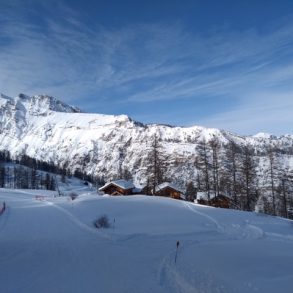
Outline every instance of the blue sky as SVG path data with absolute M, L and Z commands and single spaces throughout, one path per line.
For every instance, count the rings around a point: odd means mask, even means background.
M 242 134 L 254 134 L 258 132 L 267 132 L 276 134 L 293 133 L 293 1 L 248 1 L 182 1 L 110 1 L 84 1 L 0 0 L 0 92 L 13 96 L 21 92 L 28 94 L 48 94 L 79 107 L 84 111 L 111 114 L 126 114 L 137 120 L 147 123 L 153 122 L 187 126 L 198 125 L 221 128 Z

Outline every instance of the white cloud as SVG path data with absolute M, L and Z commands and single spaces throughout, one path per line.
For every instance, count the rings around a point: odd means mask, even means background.
M 275 134 L 292 134 L 292 125 L 293 95 L 293 91 L 289 92 L 283 93 L 268 92 L 266 93 L 262 92 L 247 96 L 243 96 L 242 102 L 235 109 L 221 113 L 212 117 L 205 118 L 196 122 L 209 127 L 216 127 L 234 132 L 248 135 L 251 134 L 255 134 L 255 128 L 259 132 L 265 132 Z
M 253 129 L 253 122 L 264 126 L 273 124 L 273 119 L 293 124 L 289 114 L 292 107 L 290 100 L 293 89 L 290 83 L 293 77 L 293 60 L 291 56 L 293 41 L 293 25 L 288 23 L 272 28 L 268 28 L 267 32 L 262 34 L 253 29 L 245 31 L 218 30 L 205 35 L 192 33 L 178 23 L 171 26 L 160 24 L 149 24 L 131 25 L 117 29 L 110 29 L 102 26 L 90 27 L 83 23 L 78 13 L 67 7 L 58 5 L 58 12 L 65 16 L 61 20 L 48 13 L 48 18 L 43 19 L 45 25 L 40 27 L 32 23 L 24 23 L 16 18 L 12 21 L 8 16 L 0 16 L 0 91 L 13 96 L 22 91 L 29 94 L 46 93 L 60 97 L 68 102 L 77 103 L 82 107 L 82 102 L 77 102 L 82 98 L 97 97 L 95 101 L 108 102 L 143 103 L 169 100 L 192 99 L 196 102 L 198 97 L 214 97 L 223 96 L 232 97 L 236 101 L 234 109 L 229 112 L 220 114 L 215 117 L 208 117 L 201 122 L 213 126 L 222 125 L 236 131 L 238 126 L 240 132 Z M 276 109 L 278 101 L 282 101 L 284 107 Z M 260 117 L 259 113 L 265 111 L 267 117 Z M 244 120 L 249 117 L 249 121 Z

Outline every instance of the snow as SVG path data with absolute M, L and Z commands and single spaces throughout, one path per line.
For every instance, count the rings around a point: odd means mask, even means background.
M 261 133 L 257 133 L 257 134 L 253 136 L 254 138 L 265 139 L 269 139 L 273 136 L 271 134 L 267 133 L 259 132 Z
M 157 192 L 166 188 L 167 187 L 169 187 L 178 191 L 182 192 L 176 185 L 169 182 L 164 182 L 160 184 L 156 187 L 156 192 Z
M 216 197 L 215 193 L 212 189 L 210 192 L 210 194 L 208 198 L 208 193 L 206 192 L 200 192 L 202 191 L 197 192 L 197 199 L 201 199 L 205 200 L 212 199 L 215 197 Z
M 265 171 L 268 166 L 268 158 L 264 156 L 269 145 L 278 150 L 278 159 L 280 163 L 280 170 L 286 170 L 289 174 L 293 169 L 293 158 L 292 153 L 293 135 L 286 135 L 278 137 L 266 134 L 259 134 L 255 136 L 240 136 L 221 130 L 196 126 L 188 127 L 175 127 L 157 124 L 147 125 L 134 121 L 125 115 L 111 115 L 80 113 L 78 109 L 61 102 L 53 97 L 42 95 L 30 97 L 22 94 L 13 99 L 1 94 L 0 99 L 0 150 L 9 150 L 13 158 L 19 155 L 25 154 L 38 160 L 49 162 L 54 162 L 55 165 L 64 166 L 73 173 L 77 170 L 89 175 L 108 181 L 115 179 L 121 170 L 128 170 L 132 175 L 134 184 L 138 187 L 143 187 L 147 183 L 149 160 L 154 134 L 158 135 L 162 152 L 168 160 L 166 178 L 172 178 L 172 182 L 184 191 L 187 183 L 195 180 L 198 176 L 194 163 L 198 154 L 196 150 L 199 142 L 203 140 L 209 141 L 214 138 L 218 139 L 221 146 L 223 146 L 221 156 L 226 145 L 230 142 L 235 142 L 240 149 L 245 145 L 251 144 L 255 151 L 255 161 L 258 167 L 257 172 L 260 186 L 266 186 L 265 177 Z
M 142 196 L 114 197 L 97 195 L 92 189 L 73 180 L 60 188 L 68 190 L 74 190 L 80 195 L 73 202 L 67 197 L 54 197 L 56 192 L 40 190 L 18 190 L 0 189 L 0 203 L 6 201 L 7 209 L 0 217 L 0 276 L 1 292 L 27 292 L 31 293 L 48 292 L 123 292 L 128 293 L 163 292 L 233 292 L 242 293 L 247 292 L 292 293 L 293 269 L 293 221 L 259 214 L 206 207 L 178 200 L 158 197 Z M 109 229 L 96 230 L 92 222 L 105 213 L 113 226 Z M 177 240 L 180 241 L 176 265 L 174 260 Z M 43 195 L 45 200 L 36 200 L 35 195 Z

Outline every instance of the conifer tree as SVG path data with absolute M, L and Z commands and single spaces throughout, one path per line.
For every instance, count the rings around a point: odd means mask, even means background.
M 148 175 L 147 178 L 149 179 L 149 183 L 151 187 L 151 194 L 155 194 L 156 187 L 163 182 L 165 178 L 166 168 L 166 161 L 165 156 L 163 153 L 163 149 L 158 137 L 157 134 L 154 134 L 152 142 L 151 147 L 148 158 L 149 164 L 147 170 Z
M 239 163 L 238 150 L 236 144 L 232 141 L 227 145 L 225 153 L 225 173 L 223 181 L 223 185 L 227 193 L 230 197 L 232 201 L 234 207 L 239 208 L 238 204 L 238 194 L 240 193 L 239 186 L 239 170 L 240 168 Z
M 276 156 L 275 151 L 272 147 L 273 146 L 269 146 L 267 149 L 268 163 L 269 161 L 267 173 L 267 179 L 268 177 L 271 192 L 272 206 L 272 214 L 275 215 L 276 215 L 276 186 L 276 182 L 277 178 L 276 176 L 278 165 L 278 161 Z
M 210 148 L 212 153 L 212 165 L 211 163 L 212 171 L 212 184 L 215 197 L 219 195 L 219 188 L 220 176 L 219 172 L 220 168 L 220 157 L 219 159 L 220 153 L 220 145 L 218 140 L 216 137 L 212 137 L 214 138 L 210 140 L 209 145 Z
M 192 200 L 196 199 L 197 194 L 197 190 L 192 181 L 191 181 L 187 183 L 185 195 L 186 196 L 186 200 L 190 201 L 194 201 Z
M 245 200 L 243 204 L 244 209 L 249 211 L 253 210 L 253 204 L 256 200 L 256 194 L 257 196 L 256 187 L 256 164 L 253 155 L 253 150 L 251 146 L 247 144 L 247 145 L 244 146 L 244 152 L 241 157 L 241 167 L 240 167 L 242 179 L 242 192 L 245 196 Z
M 196 166 L 198 170 L 200 173 L 201 178 L 203 178 L 204 186 L 203 191 L 207 192 L 208 199 L 210 200 L 210 174 L 211 166 L 209 153 L 206 141 L 202 140 L 203 141 L 199 141 L 196 147 L 197 154 L 196 161 Z

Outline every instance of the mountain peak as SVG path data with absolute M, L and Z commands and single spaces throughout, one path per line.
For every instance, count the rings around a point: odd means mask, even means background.
M 79 108 L 69 105 L 61 101 L 54 97 L 45 94 L 41 95 L 37 95 L 31 96 L 21 93 L 14 98 L 12 98 L 1 93 L 0 98 L 0 105 L 8 109 L 11 108 L 12 110 L 15 106 L 16 111 L 22 109 L 28 111 L 32 115 L 45 115 L 52 111 L 54 112 L 77 113 L 81 112 Z
M 30 99 L 30 96 L 29 96 L 25 94 L 21 93 L 16 97 L 22 99 L 22 100 L 26 100 Z
M 69 105 L 61 101 L 54 97 L 46 95 L 35 95 L 31 97 L 30 98 L 30 103 L 32 107 L 36 107 L 40 109 L 41 111 L 43 110 L 59 112 L 73 113 L 77 113 L 81 112 L 79 108 L 72 106 Z
M 272 134 L 261 132 L 258 133 L 252 136 L 255 138 L 260 139 L 270 139 L 274 136 Z

